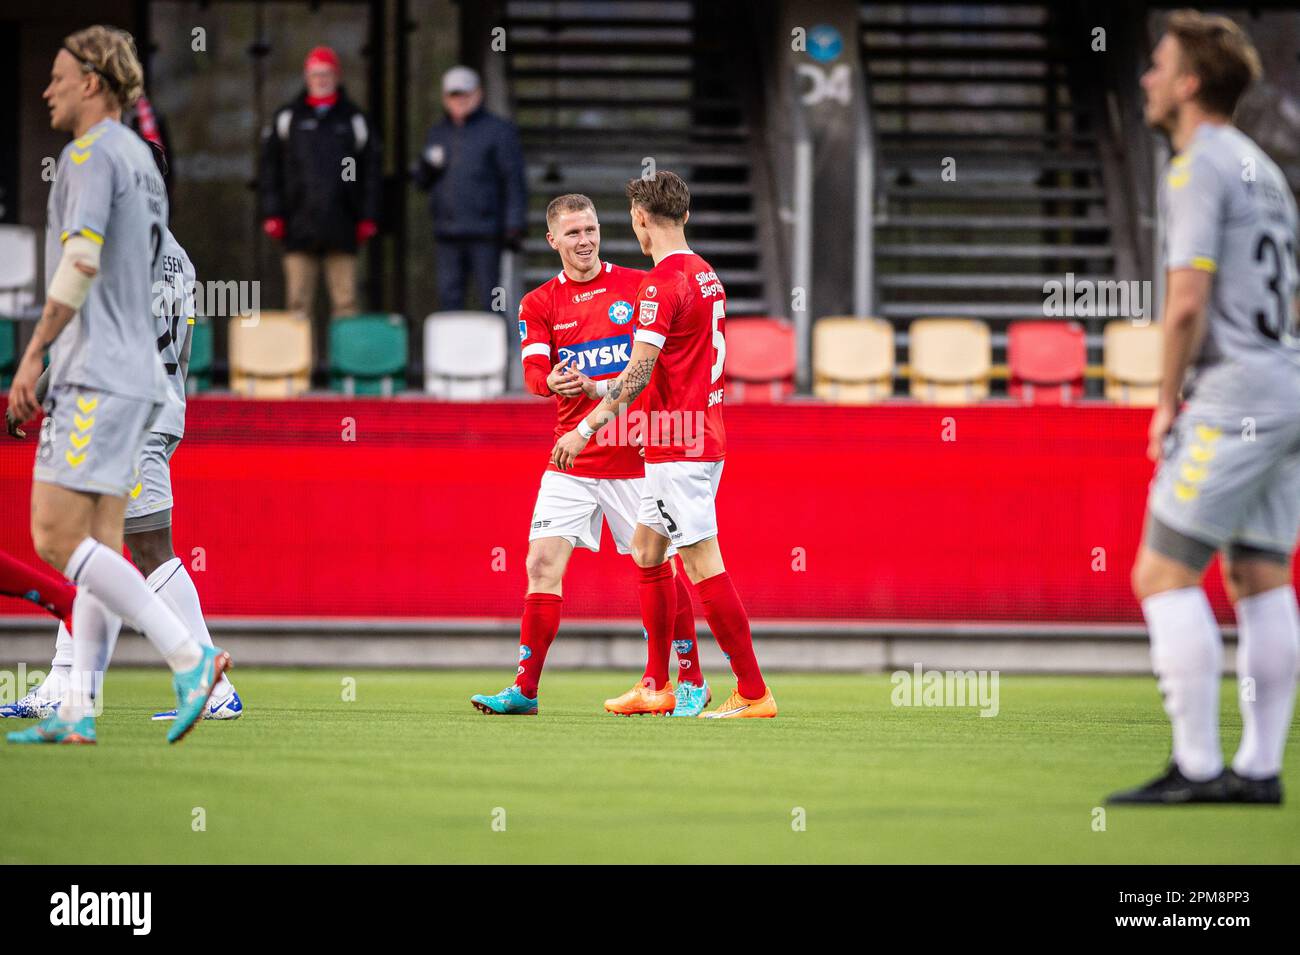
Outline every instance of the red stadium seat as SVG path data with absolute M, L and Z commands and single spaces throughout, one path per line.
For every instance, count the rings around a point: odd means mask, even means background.
M 1086 361 L 1086 346 L 1084 330 L 1078 323 L 1057 321 L 1018 321 L 1010 324 L 1008 331 L 1009 394 L 1029 404 L 1067 404 L 1082 396 Z
M 796 363 L 796 351 L 793 325 L 786 319 L 760 317 L 729 319 L 725 325 L 726 347 L 725 367 L 727 402 L 732 403 L 768 403 L 781 400 L 793 394 Z

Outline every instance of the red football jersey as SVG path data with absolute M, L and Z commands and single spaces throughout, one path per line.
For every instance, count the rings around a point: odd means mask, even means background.
M 644 410 L 650 414 L 645 438 L 647 463 L 682 460 L 719 461 L 725 457 L 725 432 L 722 415 L 725 350 L 725 291 L 713 268 L 700 256 L 688 250 L 670 252 L 643 278 L 637 294 L 636 338 L 662 348 L 646 394 Z
M 597 277 L 586 282 L 574 282 L 563 271 L 525 296 L 520 305 L 519 327 L 523 363 L 540 368 L 545 375 L 562 358 L 573 358 L 573 365 L 593 380 L 612 379 L 622 372 L 629 360 L 633 339 L 633 301 L 644 272 L 605 263 Z M 567 473 L 583 477 L 619 479 L 643 477 L 644 469 L 638 447 L 618 438 L 629 430 L 615 421 L 595 433 Z M 580 394 L 574 397 L 553 396 L 557 402 L 556 438 L 574 429 L 599 402 Z

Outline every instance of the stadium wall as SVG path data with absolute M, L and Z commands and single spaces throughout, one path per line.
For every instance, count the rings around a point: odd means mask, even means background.
M 1138 625 L 1142 618 L 1128 587 L 1152 465 L 1143 457 L 1148 411 L 1096 406 L 1064 408 L 891 406 L 856 408 L 797 402 L 780 406 L 738 406 L 727 410 L 729 452 L 718 503 L 724 558 L 753 617 L 770 620 Z M 553 409 L 532 399 L 468 406 L 417 400 L 317 399 L 282 403 L 199 397 L 190 403 L 188 435 L 173 461 L 176 549 L 190 567 L 210 615 L 249 618 L 513 619 L 521 608 L 527 535 L 536 488 L 550 449 Z M 615 554 L 607 533 L 600 554 L 576 554 L 565 586 L 566 619 L 633 619 L 639 615 L 631 562 Z M 28 498 L 34 441 L 6 443 L 0 453 L 4 548 L 34 560 L 28 536 Z M 1212 601 L 1223 619 L 1231 619 L 1216 573 L 1211 574 Z

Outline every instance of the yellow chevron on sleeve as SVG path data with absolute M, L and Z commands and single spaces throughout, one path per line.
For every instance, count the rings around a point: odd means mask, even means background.
M 88 414 L 96 410 L 99 399 L 97 398 L 89 399 L 82 396 L 78 396 L 77 401 L 77 405 L 80 411 L 84 414 Z
M 1190 264 L 1192 268 L 1214 274 L 1217 270 L 1217 264 L 1215 260 L 1211 258 L 1202 256 L 1192 258 Z
M 73 432 L 69 434 L 69 442 L 78 450 L 84 450 L 86 446 L 91 442 L 92 436 L 88 434 L 81 434 L 77 432 Z
M 72 451 L 65 452 L 65 457 L 69 465 L 75 469 L 81 465 L 86 460 L 86 453 L 84 452 L 74 455 Z
M 90 431 L 94 426 L 95 420 L 94 416 L 84 417 L 74 412 L 74 425 L 78 431 Z
M 104 134 L 105 130 L 101 129 L 93 133 L 90 133 L 74 140 L 73 145 L 79 149 L 87 149 L 97 141 Z
M 82 153 L 75 150 L 70 151 L 69 157 L 75 165 L 82 165 L 91 157 L 91 151 L 88 149 Z

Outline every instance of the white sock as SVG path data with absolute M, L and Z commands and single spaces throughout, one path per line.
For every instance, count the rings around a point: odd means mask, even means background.
M 141 632 L 163 656 L 174 673 L 193 669 L 202 659 L 200 646 L 181 621 L 147 585 L 137 569 L 121 556 L 88 536 L 75 550 L 65 572 L 69 579 L 95 596 L 110 610 Z M 73 647 L 80 639 L 79 633 Z
M 60 621 L 57 632 L 55 654 L 51 662 L 50 669 L 45 679 L 35 692 L 38 700 L 63 700 L 67 696 L 73 660 L 73 643 L 72 638 L 65 624 Z
M 1223 762 L 1219 739 L 1219 684 L 1222 665 L 1222 645 L 1220 633 L 1204 590 L 1200 587 L 1189 587 L 1156 594 L 1142 601 L 1142 609 L 1150 632 L 1152 663 L 1173 731 L 1173 758 L 1180 771 L 1191 780 L 1202 781 L 1214 778 L 1223 771 Z
M 54 658 L 51 663 L 51 669 L 62 667 L 70 668 L 72 663 L 73 646 L 72 637 L 65 624 L 60 622 L 58 628 Z
M 73 614 L 77 637 L 74 642 L 72 671 L 67 696 L 60 708 L 60 718 L 74 721 L 93 713 L 94 701 L 102 684 L 103 675 L 107 668 L 111 651 L 109 634 L 120 629 L 121 618 L 109 610 L 100 600 L 84 589 L 79 589 L 74 601 Z
M 154 570 L 147 579 L 148 584 L 182 621 L 197 641 L 208 648 L 214 645 L 204 619 L 197 590 L 182 561 L 177 557 L 173 557 Z M 223 674 L 214 687 L 213 699 L 221 699 L 233 692 L 233 687 Z
M 1300 609 L 1293 586 L 1288 585 L 1240 599 L 1235 606 L 1239 631 L 1237 661 L 1240 706 L 1243 724 L 1242 740 L 1232 763 L 1235 773 L 1250 778 L 1264 778 L 1279 775 L 1295 697 L 1297 661 L 1300 656 Z M 1248 678 L 1254 683 L 1245 693 L 1241 681 Z

